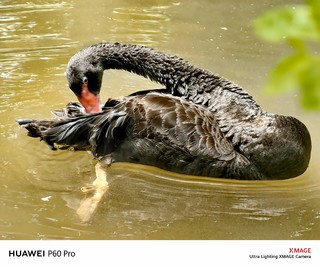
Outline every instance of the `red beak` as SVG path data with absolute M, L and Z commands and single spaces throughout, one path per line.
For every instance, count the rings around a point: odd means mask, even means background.
M 85 85 L 82 85 L 81 95 L 78 98 L 79 102 L 82 104 L 85 109 L 86 112 L 89 113 L 97 113 L 102 111 L 100 103 L 100 99 L 99 94 L 96 95 L 90 92 L 88 89 L 87 85 L 83 84 Z

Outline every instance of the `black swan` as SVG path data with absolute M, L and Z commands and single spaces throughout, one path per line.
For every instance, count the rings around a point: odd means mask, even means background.
M 292 117 L 273 114 L 264 111 L 247 92 L 237 85 L 208 71 L 197 68 L 176 56 L 168 55 L 153 49 L 136 45 L 113 43 L 99 43 L 86 48 L 75 54 L 70 60 L 67 67 L 67 78 L 69 86 L 82 105 L 69 105 L 69 110 L 56 118 L 51 120 L 38 121 L 34 120 L 20 120 L 19 123 L 29 130 L 29 136 L 40 137 L 52 147 L 56 144 L 92 151 L 95 157 L 109 156 L 112 162 L 129 162 L 149 165 L 184 174 L 248 180 L 267 180 L 292 178 L 301 174 L 307 169 L 311 151 L 311 141 L 309 133 L 304 124 Z M 138 74 L 164 85 L 165 89 L 141 91 L 120 99 L 110 99 L 101 110 L 99 95 L 103 73 L 107 69 L 121 69 Z M 80 110 L 83 105 L 85 112 Z

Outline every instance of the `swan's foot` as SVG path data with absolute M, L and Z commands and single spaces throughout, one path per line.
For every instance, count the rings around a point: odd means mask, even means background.
M 107 169 L 111 164 L 111 160 L 108 156 L 104 161 L 100 161 L 95 165 L 96 178 L 91 185 L 86 186 L 81 188 L 81 191 L 86 194 L 85 198 L 81 201 L 80 206 L 77 211 L 78 216 L 80 217 L 81 221 L 86 222 L 90 220 L 98 205 L 104 195 L 108 189 L 107 174 Z
M 97 189 L 97 187 L 92 184 L 90 186 L 90 184 L 86 186 L 85 186 L 80 189 L 82 193 L 86 194 L 90 194 L 90 193 L 94 194 Z

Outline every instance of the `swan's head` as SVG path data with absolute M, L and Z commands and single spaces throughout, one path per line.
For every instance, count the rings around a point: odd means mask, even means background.
M 274 115 L 274 119 L 270 121 L 270 125 L 261 132 L 254 142 L 246 146 L 245 153 L 260 171 L 268 179 L 283 179 L 295 177 L 304 173 L 308 166 L 311 153 L 311 138 L 308 130 L 304 124 L 295 118 L 287 116 Z
M 101 87 L 103 74 L 103 69 L 100 64 L 96 64 L 89 56 L 80 52 L 71 58 L 68 64 L 66 74 L 69 87 L 75 94 L 80 102 L 84 107 L 87 113 L 96 113 L 101 111 L 100 99 L 99 95 Z

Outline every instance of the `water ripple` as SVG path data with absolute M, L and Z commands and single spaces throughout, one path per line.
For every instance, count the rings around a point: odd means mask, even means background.
M 170 23 L 171 19 L 167 11 L 175 5 L 158 6 L 158 5 L 151 6 L 142 8 L 138 8 L 118 7 L 113 10 L 113 14 L 112 18 L 114 25 L 111 29 L 112 35 L 116 35 L 121 38 L 123 34 L 123 38 L 127 38 L 129 42 L 133 42 L 146 45 L 154 45 L 160 41 L 165 42 L 169 40 L 170 34 L 168 23 Z

